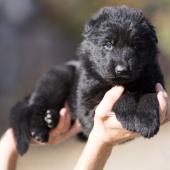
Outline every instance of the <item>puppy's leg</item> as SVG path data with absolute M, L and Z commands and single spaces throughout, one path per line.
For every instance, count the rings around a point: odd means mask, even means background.
M 113 110 L 116 114 L 117 119 L 121 122 L 122 126 L 127 129 L 133 131 L 135 131 L 134 116 L 136 112 L 136 102 L 134 96 L 129 94 L 124 94 L 124 95 L 120 97 L 120 98 L 116 103 L 113 108 Z
M 29 125 L 30 117 L 28 105 L 28 101 L 29 97 L 25 97 L 22 101 L 19 102 L 11 109 L 9 117 L 10 127 L 14 128 L 13 129 L 17 144 L 17 149 L 18 151 L 21 155 L 27 151 L 28 149 L 30 138 L 29 131 L 30 133 Z
M 59 111 L 64 104 L 69 94 L 70 89 L 74 79 L 75 67 L 68 65 L 61 67 L 57 67 L 51 70 L 45 74 L 35 88 L 33 92 L 30 96 L 25 105 L 19 105 L 12 110 L 11 115 L 11 119 L 17 117 L 17 119 L 13 119 L 11 125 L 14 130 L 14 133 L 17 134 L 16 137 L 18 142 L 17 145 L 18 151 L 22 154 L 26 152 L 28 148 L 30 136 L 34 137 L 37 140 L 44 142 L 48 141 L 48 133 L 51 128 L 55 127 L 58 122 L 59 116 Z M 20 121 L 21 119 L 23 125 L 27 124 L 28 127 L 27 130 L 21 128 Z M 52 117 L 51 121 L 47 120 L 46 118 L 49 113 Z M 13 127 L 14 123 L 17 128 L 17 133 L 16 128 Z M 23 114 L 23 109 L 24 111 L 27 114 Z M 19 108 L 22 107 L 22 109 Z
M 94 123 L 93 119 L 94 119 L 95 110 L 96 106 L 94 109 L 88 110 L 86 109 L 88 108 L 84 108 L 81 113 L 82 113 L 80 117 L 79 115 L 79 120 L 81 124 L 82 128 L 82 131 L 78 134 L 78 138 L 83 141 L 86 141 L 87 140 L 90 133 L 93 127 Z M 86 112 L 83 112 L 84 111 Z
M 137 112 L 135 115 L 135 120 L 134 118 L 135 123 L 135 127 L 136 131 L 140 133 L 145 137 L 149 138 L 153 136 L 158 132 L 160 124 L 159 109 L 159 104 L 158 102 L 156 93 L 149 93 L 151 94 L 146 94 L 141 97 L 138 104 L 137 108 Z

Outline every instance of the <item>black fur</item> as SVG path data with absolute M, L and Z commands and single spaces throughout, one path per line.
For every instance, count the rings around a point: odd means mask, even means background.
M 93 119 L 95 107 L 100 102 L 106 91 L 115 85 L 123 85 L 125 88 L 125 92 L 117 102 L 113 108 L 118 119 L 126 129 L 133 131 L 138 132 L 145 137 L 149 138 L 153 136 L 158 132 L 160 124 L 159 115 L 158 103 L 155 90 L 155 84 L 159 82 L 164 85 L 164 80 L 157 61 L 158 52 L 157 43 L 157 37 L 154 28 L 144 16 L 140 10 L 135 9 L 124 6 L 119 7 L 107 7 L 103 8 L 92 17 L 85 26 L 85 29 L 83 34 L 84 38 L 78 51 L 79 61 L 71 62 L 61 67 L 57 67 L 46 74 L 39 83 L 29 97 L 18 104 L 12 109 L 10 119 L 11 125 L 14 130 L 17 140 L 18 151 L 21 154 L 25 153 L 28 148 L 28 143 L 31 135 L 39 141 L 48 141 L 48 133 L 50 129 L 56 126 L 59 116 L 58 112 L 66 100 L 67 100 L 70 107 L 73 120 L 78 117 L 83 127 L 83 137 L 88 137 L 93 125 Z M 47 109 L 52 109 L 51 111 Z

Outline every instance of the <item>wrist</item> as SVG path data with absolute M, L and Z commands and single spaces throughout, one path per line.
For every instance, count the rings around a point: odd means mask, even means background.
M 95 135 L 93 129 L 90 134 L 85 148 L 74 170 L 103 170 L 105 164 L 107 160 L 111 153 L 113 145 L 111 145 L 107 143 L 100 138 L 99 138 Z
M 98 129 L 97 131 L 93 128 L 89 136 L 89 140 L 94 141 L 96 144 L 101 146 L 102 147 L 108 148 L 112 149 L 115 144 L 115 143 L 109 141 L 101 131 L 100 135 L 98 132 Z
M 18 159 L 18 154 L 16 148 L 16 144 L 12 129 L 8 129 L 2 137 L 0 141 L 0 160 L 1 164 L 0 165 L 0 169 L 7 170 L 11 169 L 9 170 L 15 169 L 16 165 L 17 157 Z
M 17 155 L 16 143 L 14 135 L 12 129 L 8 129 L 2 137 L 1 140 L 1 145 L 2 149 L 1 147 L 2 151 L 4 148 L 6 152 L 11 154 L 13 155 Z

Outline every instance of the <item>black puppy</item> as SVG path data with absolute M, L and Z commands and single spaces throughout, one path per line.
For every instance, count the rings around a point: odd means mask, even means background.
M 73 120 L 78 117 L 83 127 L 83 135 L 87 137 L 92 129 L 93 123 L 94 110 L 96 106 L 101 100 L 105 93 L 114 85 L 123 85 L 126 89 L 123 95 L 117 102 L 113 109 L 116 113 L 117 118 L 122 124 L 124 128 L 133 131 L 138 132 L 143 136 L 149 138 L 157 133 L 160 125 L 158 103 L 155 91 L 155 84 L 159 82 L 164 85 L 164 81 L 157 60 L 158 54 L 156 34 L 154 28 L 143 15 L 141 10 L 120 6 L 122 7 L 107 7 L 103 8 L 92 17 L 85 26 L 84 37 L 79 49 L 79 61 L 71 62 L 59 67 L 55 67 L 47 73 L 40 81 L 30 95 L 11 109 L 10 120 L 11 126 L 14 130 L 17 141 L 17 149 L 21 155 L 27 151 L 31 136 L 42 142 L 48 141 L 48 131 L 56 126 L 59 118 L 59 111 L 63 106 L 66 99 L 71 109 L 71 115 Z

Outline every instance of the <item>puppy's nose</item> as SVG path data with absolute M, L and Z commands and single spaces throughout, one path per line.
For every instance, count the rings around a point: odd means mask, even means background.
M 117 75 L 126 74 L 128 71 L 128 67 L 123 65 L 117 65 L 115 68 L 115 72 Z

